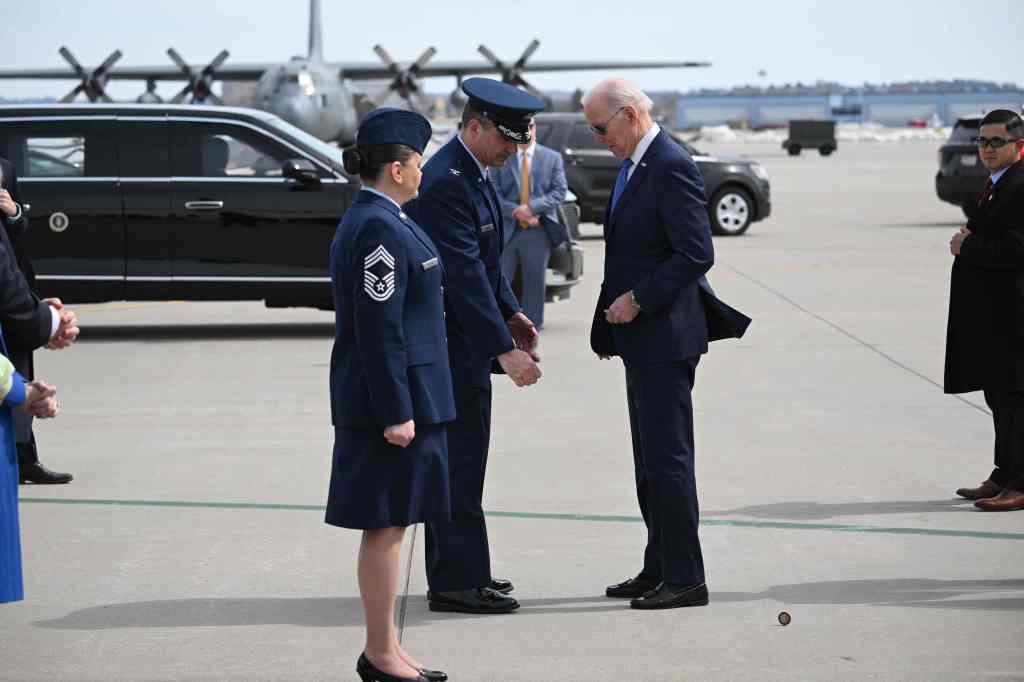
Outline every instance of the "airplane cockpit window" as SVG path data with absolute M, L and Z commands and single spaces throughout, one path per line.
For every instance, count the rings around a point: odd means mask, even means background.
M 274 142 L 246 129 L 234 126 L 218 124 L 189 124 L 175 134 L 176 141 L 172 149 L 172 162 L 175 176 L 194 177 L 281 178 L 283 162 L 296 155 Z

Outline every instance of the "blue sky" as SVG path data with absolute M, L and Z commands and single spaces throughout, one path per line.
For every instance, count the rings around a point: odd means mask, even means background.
M 389 0 L 357 3 L 346 0 L 324 0 L 325 55 L 328 60 L 373 61 L 372 45 L 380 41 L 399 61 L 413 61 L 427 44 L 438 47 L 438 59 L 477 59 L 476 46 L 483 41 L 502 58 L 515 59 L 533 36 L 543 41 L 537 59 L 708 59 L 715 64 L 709 70 L 633 71 L 630 76 L 643 88 L 655 90 L 828 80 L 851 84 L 919 79 L 973 78 L 1024 84 L 1024 2 L 1013 0 L 984 4 L 934 0 L 835 2 L 796 0 L 709 2 L 673 2 L 516 0 L 511 3 Z M 65 43 L 86 66 L 94 66 L 116 47 L 124 51 L 123 64 L 169 64 L 164 51 L 173 44 L 190 63 L 207 62 L 224 47 L 236 62 L 282 61 L 306 51 L 308 0 L 102 0 L 4 0 L 0 14 L 0 44 L 6 45 L 2 68 L 63 66 L 56 48 Z M 71 81 L 44 83 L 0 82 L 0 96 L 62 95 L 74 85 Z M 567 90 L 593 85 L 605 73 L 533 75 L 537 86 Z M 129 99 L 142 90 L 140 85 L 112 85 L 113 95 Z M 454 79 L 433 79 L 426 84 L 430 91 L 448 91 L 454 86 Z

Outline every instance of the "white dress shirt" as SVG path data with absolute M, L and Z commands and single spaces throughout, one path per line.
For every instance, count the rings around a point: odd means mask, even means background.
M 636 169 L 647 150 L 650 146 L 655 138 L 660 133 L 660 126 L 655 122 L 650 129 L 644 135 L 640 140 L 630 158 L 632 164 L 628 170 L 627 175 L 627 181 L 629 180 Z
M 489 179 L 489 169 L 482 164 L 475 156 L 462 139 L 461 134 L 456 137 L 474 161 L 478 167 L 482 176 L 485 180 Z
M 386 199 L 398 208 L 401 213 L 401 205 L 396 202 L 393 198 L 382 192 L 374 188 L 365 185 L 360 189 L 382 197 Z

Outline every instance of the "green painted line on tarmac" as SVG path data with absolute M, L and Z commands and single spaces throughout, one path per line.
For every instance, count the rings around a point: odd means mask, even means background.
M 745 528 L 761 528 L 791 530 L 811 530 L 841 532 L 969 538 L 1024 541 L 1024 533 L 979 531 L 927 528 L 873 526 L 867 525 L 761 521 L 703 517 L 700 522 L 702 526 L 721 526 Z M 288 511 L 325 511 L 324 505 L 310 505 L 236 502 L 212 502 L 169 500 L 128 500 L 22 497 L 19 501 L 27 503 L 86 506 L 139 507 L 152 507 L 200 509 L 261 510 Z M 637 516 L 558 513 L 489 511 L 485 515 L 496 518 L 529 519 L 602 523 L 642 523 L 642 518 Z

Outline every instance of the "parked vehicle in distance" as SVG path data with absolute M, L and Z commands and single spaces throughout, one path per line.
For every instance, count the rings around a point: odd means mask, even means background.
M 340 150 L 268 113 L 252 109 L 165 104 L 0 105 L 0 154 L 13 162 L 18 172 L 21 198 L 32 224 L 25 239 L 37 274 L 38 294 L 74 303 L 126 300 L 263 300 L 268 307 L 308 306 L 324 309 L 333 308 L 328 268 L 330 245 L 340 218 L 359 192 L 359 180 L 344 173 Z M 577 246 L 552 259 L 547 296 L 565 299 L 582 274 L 582 250 Z
M 940 148 L 938 154 L 939 167 L 935 179 L 936 192 L 940 200 L 960 206 L 966 217 L 972 217 L 980 194 L 984 188 L 989 172 L 979 159 L 977 146 L 974 141 L 980 130 L 980 117 L 958 119 L 951 132 L 950 136 Z
M 803 149 L 817 149 L 821 156 L 828 156 L 838 148 L 835 133 L 835 122 L 830 120 L 791 120 L 788 127 L 789 136 L 781 145 L 792 156 L 798 156 Z
M 579 113 L 542 113 L 535 117 L 538 142 L 559 152 L 563 158 L 569 188 L 578 197 L 581 222 L 603 223 L 605 209 L 613 188 L 621 163 L 608 149 L 594 138 L 583 115 Z M 672 138 L 692 156 L 702 174 L 708 199 L 708 210 L 712 231 L 719 235 L 738 235 L 744 233 L 752 223 L 768 217 L 771 211 L 770 184 L 763 166 L 752 160 L 739 157 L 717 157 L 703 154 L 678 136 Z

